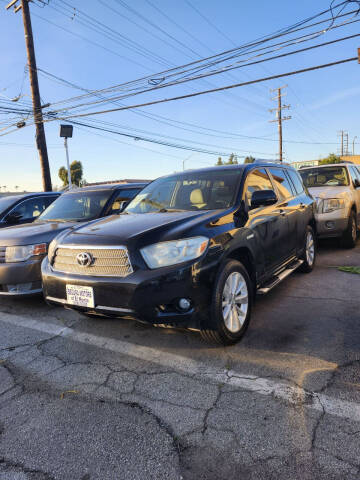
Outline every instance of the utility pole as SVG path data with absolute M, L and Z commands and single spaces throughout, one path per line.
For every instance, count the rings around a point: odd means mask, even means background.
M 341 140 L 340 151 L 340 156 L 345 156 L 349 155 L 348 142 L 348 132 L 341 130 L 338 134 Z
M 354 157 L 355 153 L 355 141 L 357 138 L 357 137 L 356 135 L 353 139 L 352 146 L 352 154 Z
M 282 116 L 282 109 L 290 109 L 290 105 L 282 105 L 282 90 L 288 86 L 286 85 L 275 89 L 271 89 L 270 92 L 277 91 L 277 96 L 270 100 L 278 101 L 278 107 L 269 110 L 271 113 L 276 111 L 276 119 L 270 121 L 270 123 L 274 123 L 274 122 L 278 123 L 279 145 L 279 160 L 282 164 L 283 160 L 283 140 L 282 125 L 282 121 L 289 120 L 293 117 L 289 116 Z
M 44 191 L 52 191 L 52 187 L 49 164 L 42 110 L 37 72 L 36 61 L 31 22 L 29 4 L 29 0 L 20 0 L 20 4 L 16 6 L 17 0 L 13 0 L 5 7 L 8 9 L 14 6 L 14 10 L 16 14 L 21 8 L 22 13 L 26 46 L 29 71 L 30 84 L 31 88 L 34 118 L 36 131 L 36 144 L 39 154 L 41 168 L 43 188 Z

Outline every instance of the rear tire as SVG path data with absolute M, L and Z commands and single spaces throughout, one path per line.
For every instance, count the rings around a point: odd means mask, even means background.
M 342 246 L 345 248 L 353 248 L 356 246 L 357 236 L 357 229 L 356 214 L 353 209 L 351 211 L 347 228 L 344 233 L 342 237 Z
M 316 240 L 315 236 L 314 231 L 311 226 L 308 225 L 306 229 L 304 244 L 304 251 L 301 257 L 303 261 L 302 265 L 299 267 L 298 271 L 305 273 L 310 273 L 313 269 L 315 264 L 316 258 L 317 249 Z
M 247 330 L 250 321 L 253 297 L 253 286 L 248 273 L 244 266 L 239 261 L 233 260 L 229 260 L 218 273 L 213 288 L 212 302 L 208 314 L 208 319 L 201 331 L 201 336 L 208 342 L 223 345 L 232 345 L 239 341 Z

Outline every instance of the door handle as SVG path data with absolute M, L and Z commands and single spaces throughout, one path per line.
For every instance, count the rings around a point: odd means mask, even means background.
M 282 209 L 279 210 L 279 211 L 281 215 L 281 216 L 285 216 L 286 215 L 286 211 Z

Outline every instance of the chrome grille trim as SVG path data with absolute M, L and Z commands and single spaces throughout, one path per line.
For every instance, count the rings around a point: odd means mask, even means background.
M 53 270 L 65 273 L 89 276 L 125 277 L 131 274 L 133 270 L 130 260 L 127 248 L 123 246 L 112 246 L 72 245 L 59 245 L 56 249 L 52 266 Z M 90 253 L 93 259 L 92 265 L 84 267 L 78 264 L 75 257 L 82 252 Z
M 6 247 L 4 246 L 2 247 L 0 247 L 0 263 L 5 263 L 5 257 Z

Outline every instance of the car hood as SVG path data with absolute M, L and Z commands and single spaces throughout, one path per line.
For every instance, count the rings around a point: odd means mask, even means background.
M 311 195 L 315 198 L 323 199 L 332 198 L 342 198 L 346 197 L 351 194 L 350 187 L 348 186 L 327 186 L 323 187 L 312 187 L 308 188 Z
M 58 234 L 71 227 L 79 224 L 72 222 L 57 222 L 37 222 L 9 227 L 4 228 L 0 230 L 0 246 L 29 245 L 39 243 L 48 243 Z
M 138 246 L 181 238 L 183 234 L 184 237 L 197 235 L 206 234 L 206 227 L 217 221 L 219 217 L 224 215 L 224 211 L 202 211 L 170 212 L 162 213 L 158 212 L 142 214 L 122 214 L 105 218 L 88 225 L 77 228 L 64 236 L 61 240 L 61 244 L 84 245 L 121 245 L 134 243 Z

